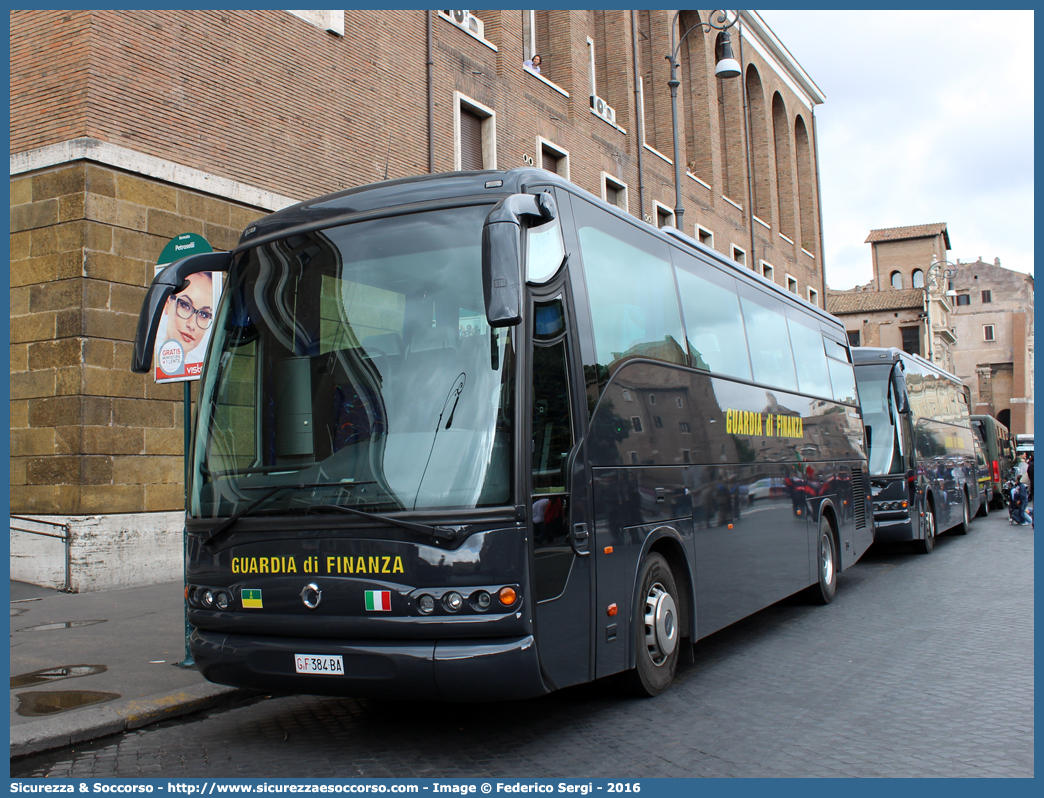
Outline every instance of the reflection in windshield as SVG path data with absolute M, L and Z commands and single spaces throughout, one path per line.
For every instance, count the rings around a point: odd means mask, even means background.
M 512 431 L 512 341 L 508 332 L 490 329 L 485 320 L 481 276 L 481 228 L 489 207 L 476 206 L 379 219 L 288 237 L 242 253 L 235 261 L 215 324 L 215 336 L 201 394 L 190 511 L 196 516 L 228 516 L 257 498 L 257 488 L 318 483 L 334 485 L 278 493 L 263 509 L 283 512 L 319 502 L 385 511 L 506 505 L 510 502 Z
M 899 443 L 899 417 L 895 410 L 895 405 L 890 387 L 891 364 L 874 364 L 855 368 L 864 424 L 870 435 L 870 474 L 878 475 L 904 472 Z

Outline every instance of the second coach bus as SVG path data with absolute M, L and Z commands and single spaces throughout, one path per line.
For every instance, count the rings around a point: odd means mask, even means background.
M 670 685 L 682 647 L 798 591 L 826 603 L 834 594 L 837 573 L 853 564 L 871 543 L 863 428 L 845 330 L 834 318 L 687 237 L 655 229 L 545 170 L 522 169 L 428 176 L 387 182 L 330 195 L 280 211 L 249 226 L 234 252 L 199 255 L 169 266 L 150 287 L 140 321 L 133 369 L 147 372 L 158 316 L 193 271 L 227 270 L 200 387 L 189 467 L 186 584 L 193 658 L 206 678 L 221 683 L 284 692 L 473 700 L 527 697 L 617 673 L 638 694 L 655 695 Z M 749 502 L 753 483 L 785 485 L 784 491 Z
M 875 532 L 875 540 L 885 542 L 910 541 L 916 552 L 931 553 L 938 532 L 953 529 L 960 534 L 966 533 L 973 513 L 972 502 L 978 496 L 977 469 L 970 426 L 969 392 L 960 379 L 920 357 L 892 348 L 859 347 L 852 350 L 870 451 L 870 470 Z

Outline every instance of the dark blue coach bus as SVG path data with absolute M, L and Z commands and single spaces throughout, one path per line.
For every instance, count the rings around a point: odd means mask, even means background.
M 265 217 L 247 228 L 234 252 L 199 255 L 171 265 L 153 282 L 142 309 L 133 369 L 147 373 L 158 317 L 191 272 L 227 271 L 200 388 L 189 461 L 186 584 L 193 657 L 207 679 L 220 683 L 288 692 L 461 700 L 524 698 L 616 673 L 637 694 L 655 695 L 671 684 L 681 647 L 803 589 L 817 602 L 831 601 L 839 571 L 853 564 L 872 542 L 863 429 L 845 330 L 834 318 L 681 234 L 656 230 L 544 170 L 441 174 L 386 182 L 318 198 Z M 751 502 L 754 483 L 785 488 Z
M 859 347 L 852 349 L 870 450 L 870 467 L 875 539 L 882 542 L 911 541 L 915 552 L 931 553 L 937 533 L 953 528 L 959 534 L 967 533 L 977 490 L 977 464 L 972 442 L 969 392 L 958 377 L 942 370 L 923 358 L 892 348 Z

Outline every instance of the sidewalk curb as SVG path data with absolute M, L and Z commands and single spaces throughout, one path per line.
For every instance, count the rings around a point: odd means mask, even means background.
M 11 727 L 10 759 L 12 759 L 143 727 L 161 721 L 259 695 L 257 691 L 204 683 L 172 693 L 125 701 L 114 705 L 86 708 L 67 715 L 60 715 Z

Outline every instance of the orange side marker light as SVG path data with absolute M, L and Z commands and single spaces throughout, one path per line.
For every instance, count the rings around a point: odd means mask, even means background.
M 498 592 L 498 597 L 501 603 L 505 606 L 509 606 L 515 603 L 517 597 L 516 592 L 512 587 L 504 587 Z

